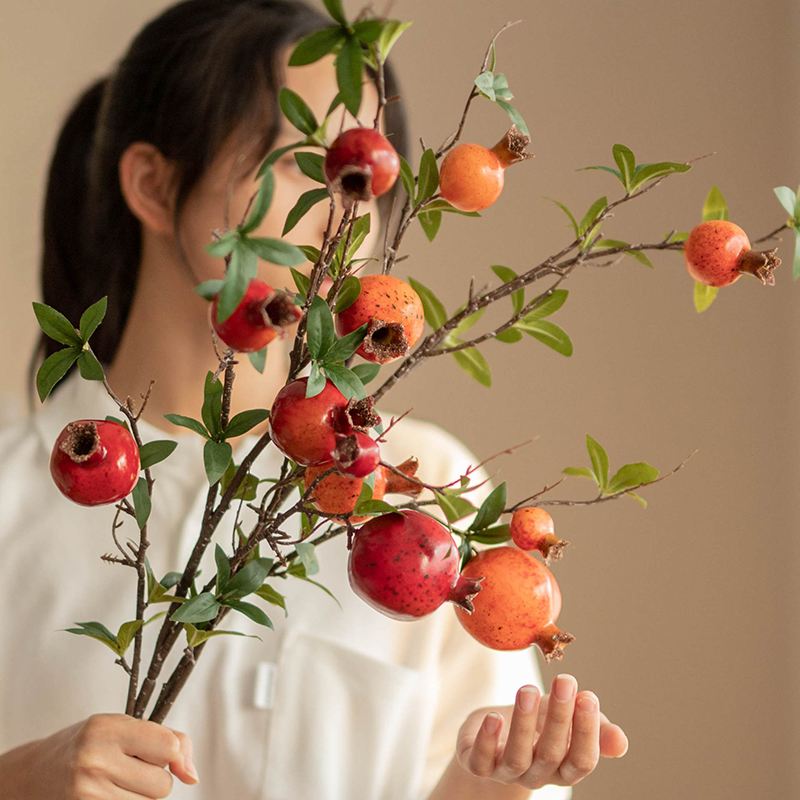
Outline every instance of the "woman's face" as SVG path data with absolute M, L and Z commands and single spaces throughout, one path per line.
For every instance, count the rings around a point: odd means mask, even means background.
M 225 230 L 226 207 L 229 203 L 228 227 L 233 228 L 241 222 L 251 198 L 257 189 L 256 174 L 259 164 L 254 164 L 253 142 L 243 141 L 240 133 L 234 132 L 210 167 L 188 196 L 180 220 L 181 242 L 196 282 L 223 277 L 224 260 L 210 257 L 203 248 L 212 241 L 212 232 Z M 302 193 L 321 186 L 302 173 L 291 150 L 274 164 L 275 189 L 271 206 L 261 225 L 250 235 L 280 237 L 287 215 Z M 332 56 L 307 66 L 287 68 L 285 85 L 305 100 L 318 120 L 322 120 L 338 90 Z M 286 236 L 286 240 L 294 244 L 320 246 L 327 225 L 330 205 L 324 201 L 315 205 Z M 289 269 L 259 260 L 259 277 L 277 289 L 294 286 Z M 360 123 L 372 127 L 377 103 L 377 91 L 372 83 L 365 83 Z M 340 130 L 356 126 L 358 122 L 340 106 L 328 127 L 329 138 L 335 137 Z M 299 141 L 303 136 L 281 114 L 281 128 L 273 149 Z M 376 202 L 359 204 L 359 214 L 372 214 L 372 234 L 366 243 L 364 252 L 368 252 L 379 227 Z M 297 268 L 308 273 L 312 265 L 307 262 Z

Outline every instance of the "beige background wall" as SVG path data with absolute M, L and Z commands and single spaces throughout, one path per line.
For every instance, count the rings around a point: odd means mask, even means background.
M 791 282 L 788 262 L 772 290 L 744 278 L 701 317 L 691 307 L 691 284 L 678 254 L 664 254 L 652 272 L 630 260 L 608 270 L 586 270 L 570 279 L 571 299 L 555 319 L 572 334 L 576 355 L 566 360 L 530 340 L 511 348 L 497 343 L 484 348 L 496 376 L 491 392 L 472 382 L 450 361 L 430 366 L 395 392 L 392 406 L 447 425 L 482 457 L 532 436 L 535 444 L 497 464 L 516 498 L 555 480 L 564 466 L 588 463 L 583 444 L 587 431 L 608 447 L 613 464 L 644 459 L 667 471 L 696 449 L 700 452 L 682 473 L 644 493 L 651 503 L 646 512 L 630 500 L 554 513 L 560 534 L 574 543 L 556 571 L 565 601 L 560 622 L 578 638 L 561 664 L 544 669 L 548 676 L 567 669 L 600 695 L 602 707 L 630 734 L 631 750 L 623 762 L 605 763 L 575 796 L 594 800 L 699 798 L 725 800 L 800 797 L 797 718 L 800 713 L 798 542 L 797 338 L 800 325 L 800 286 Z M 671 229 L 686 230 L 698 222 L 703 196 L 714 182 L 722 188 L 736 221 L 758 238 L 784 221 L 771 187 L 800 182 L 798 146 L 798 10 L 787 0 L 685 0 L 656 4 L 617 0 L 536 3 L 523 0 L 396 0 L 394 15 L 418 21 L 395 51 L 415 134 L 436 145 L 453 128 L 491 33 L 508 20 L 525 19 L 500 40 L 498 70 L 505 71 L 532 132 L 536 160 L 510 171 L 504 198 L 480 220 L 449 219 L 432 247 L 418 235 L 409 242 L 413 256 L 397 274 L 413 274 L 457 306 L 471 276 L 489 281 L 491 263 L 522 269 L 558 250 L 570 238 L 565 219 L 543 196 L 555 197 L 581 212 L 600 194 L 617 194 L 611 177 L 575 168 L 610 162 L 614 142 L 629 144 L 643 161 L 685 160 L 714 151 L 718 154 L 620 213 L 606 228 L 611 237 L 656 241 Z M 59 119 L 77 90 L 111 65 L 138 26 L 165 5 L 161 0 L 32 0 L 7 5 L 0 35 L 3 123 L 0 127 L 1 338 L 5 345 L 4 416 L 21 407 L 23 373 L 35 329 L 29 303 L 35 296 L 38 220 L 45 166 Z M 492 144 L 506 128 L 503 112 L 482 101 L 466 129 L 466 139 Z M 588 488 L 575 478 L 553 494 L 588 499 Z M 780 254 L 792 259 L 788 240 Z

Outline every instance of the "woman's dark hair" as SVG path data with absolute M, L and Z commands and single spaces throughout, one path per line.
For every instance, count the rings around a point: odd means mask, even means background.
M 141 225 L 125 203 L 119 184 L 118 167 L 121 154 L 135 141 L 147 141 L 177 165 L 176 222 L 183 203 L 231 133 L 242 124 L 260 140 L 259 159 L 264 157 L 276 139 L 281 121 L 277 97 L 283 81 L 279 52 L 306 35 L 333 22 L 297 0 L 183 0 L 143 27 L 114 73 L 86 90 L 67 117 L 56 147 L 49 174 L 44 209 L 41 287 L 44 302 L 57 308 L 77 327 L 82 311 L 102 297 L 108 295 L 108 313 L 92 339 L 92 348 L 103 365 L 112 364 L 135 294 L 141 251 Z M 385 107 L 385 127 L 401 154 L 407 147 L 406 117 L 399 101 Z M 32 375 L 37 361 L 62 347 L 42 334 L 31 363 Z M 386 95 L 391 98 L 399 93 L 392 69 L 386 69 Z

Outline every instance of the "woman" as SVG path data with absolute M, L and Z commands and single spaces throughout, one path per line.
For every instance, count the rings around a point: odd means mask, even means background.
M 127 679 L 101 647 L 53 631 L 80 619 L 101 618 L 111 626 L 131 618 L 132 582 L 98 567 L 114 509 L 88 511 L 63 501 L 47 479 L 47 457 L 56 434 L 67 421 L 115 413 L 100 385 L 71 376 L 30 422 L 5 432 L 0 439 L 0 551 L 4 552 L 0 599 L 10 611 L 0 634 L 0 786 L 4 800 L 167 797 L 295 799 L 521 798 L 544 785 L 541 797 L 562 797 L 605 756 L 621 756 L 628 746 L 623 732 L 600 714 L 596 697 L 565 674 L 554 679 L 552 695 L 540 700 L 531 653 L 495 653 L 479 646 L 460 629 L 448 609 L 409 626 L 378 615 L 348 591 L 343 543 L 319 547 L 320 581 L 334 592 L 342 608 L 302 581 L 286 581 L 287 618 L 274 614 L 275 633 L 232 619 L 228 629 L 263 635 L 263 643 L 229 635 L 212 641 L 169 720 L 178 730 L 118 715 Z M 183 435 L 162 418 L 165 412 L 197 416 L 203 375 L 217 366 L 208 331 L 207 304 L 190 290 L 201 281 L 221 276 L 221 262 L 204 253 L 211 233 L 241 220 L 253 191 L 255 171 L 266 152 L 298 138 L 277 112 L 277 90 L 284 84 L 305 98 L 320 119 L 337 91 L 330 58 L 303 68 L 284 69 L 292 44 L 327 21 L 299 3 L 282 0 L 189 0 L 169 9 L 139 33 L 115 75 L 89 89 L 68 118 L 53 160 L 45 212 L 43 299 L 76 321 L 88 305 L 107 294 L 110 311 L 92 341 L 116 395 L 136 397 L 156 380 L 141 423 L 145 441 L 170 435 L 181 442 L 175 454 L 157 467 L 149 560 L 158 576 L 183 564 L 198 530 L 206 489 L 199 437 Z M 440 484 L 460 475 L 470 458 L 460 445 L 433 427 L 404 420 L 401 438 L 387 441 L 383 457 L 396 462 L 417 454 L 425 479 Z M 286 378 L 288 341 L 271 345 L 263 377 L 245 363 L 238 368 L 232 411 L 269 405 Z M 277 237 L 297 196 L 311 186 L 290 155 L 277 162 L 275 199 L 258 233 Z M 318 244 L 328 218 L 322 203 L 303 218 L 290 237 L 297 244 Z M 399 103 L 388 107 L 385 128 L 402 151 L 405 133 Z M 289 284 L 286 269 L 261 262 L 259 276 L 278 288 Z M 271 447 L 254 466 L 259 476 L 275 475 L 280 459 Z M 364 124 L 374 116 L 376 91 L 365 86 Z M 151 646 L 157 623 L 145 629 Z

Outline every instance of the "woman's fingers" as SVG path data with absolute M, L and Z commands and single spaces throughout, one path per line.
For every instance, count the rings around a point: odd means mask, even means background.
M 569 785 L 574 785 L 593 771 L 598 763 L 600 755 L 599 738 L 600 725 L 599 702 L 596 696 L 591 692 L 586 691 L 577 695 L 572 722 L 572 734 L 567 755 L 559 769 L 562 781 Z
M 182 782 L 186 784 L 194 784 L 199 782 L 199 777 L 193 761 L 193 745 L 190 737 L 186 734 L 180 731 L 170 729 L 178 739 L 180 746 L 180 756 L 169 763 L 170 771 Z
M 504 720 L 503 716 L 496 712 L 490 712 L 484 718 L 476 735 L 467 759 L 467 767 L 472 774 L 481 777 L 491 777 L 495 768 L 497 751 L 500 734 Z
M 628 749 L 628 740 L 623 730 L 617 725 L 610 722 L 605 715 L 601 713 L 600 718 L 599 744 L 600 750 L 600 756 L 608 758 L 618 758 L 624 756 Z
M 539 690 L 534 686 L 528 684 L 518 691 L 506 743 L 497 767 L 496 777 L 505 782 L 512 782 L 530 768 L 537 731 L 538 708 L 540 697 Z

